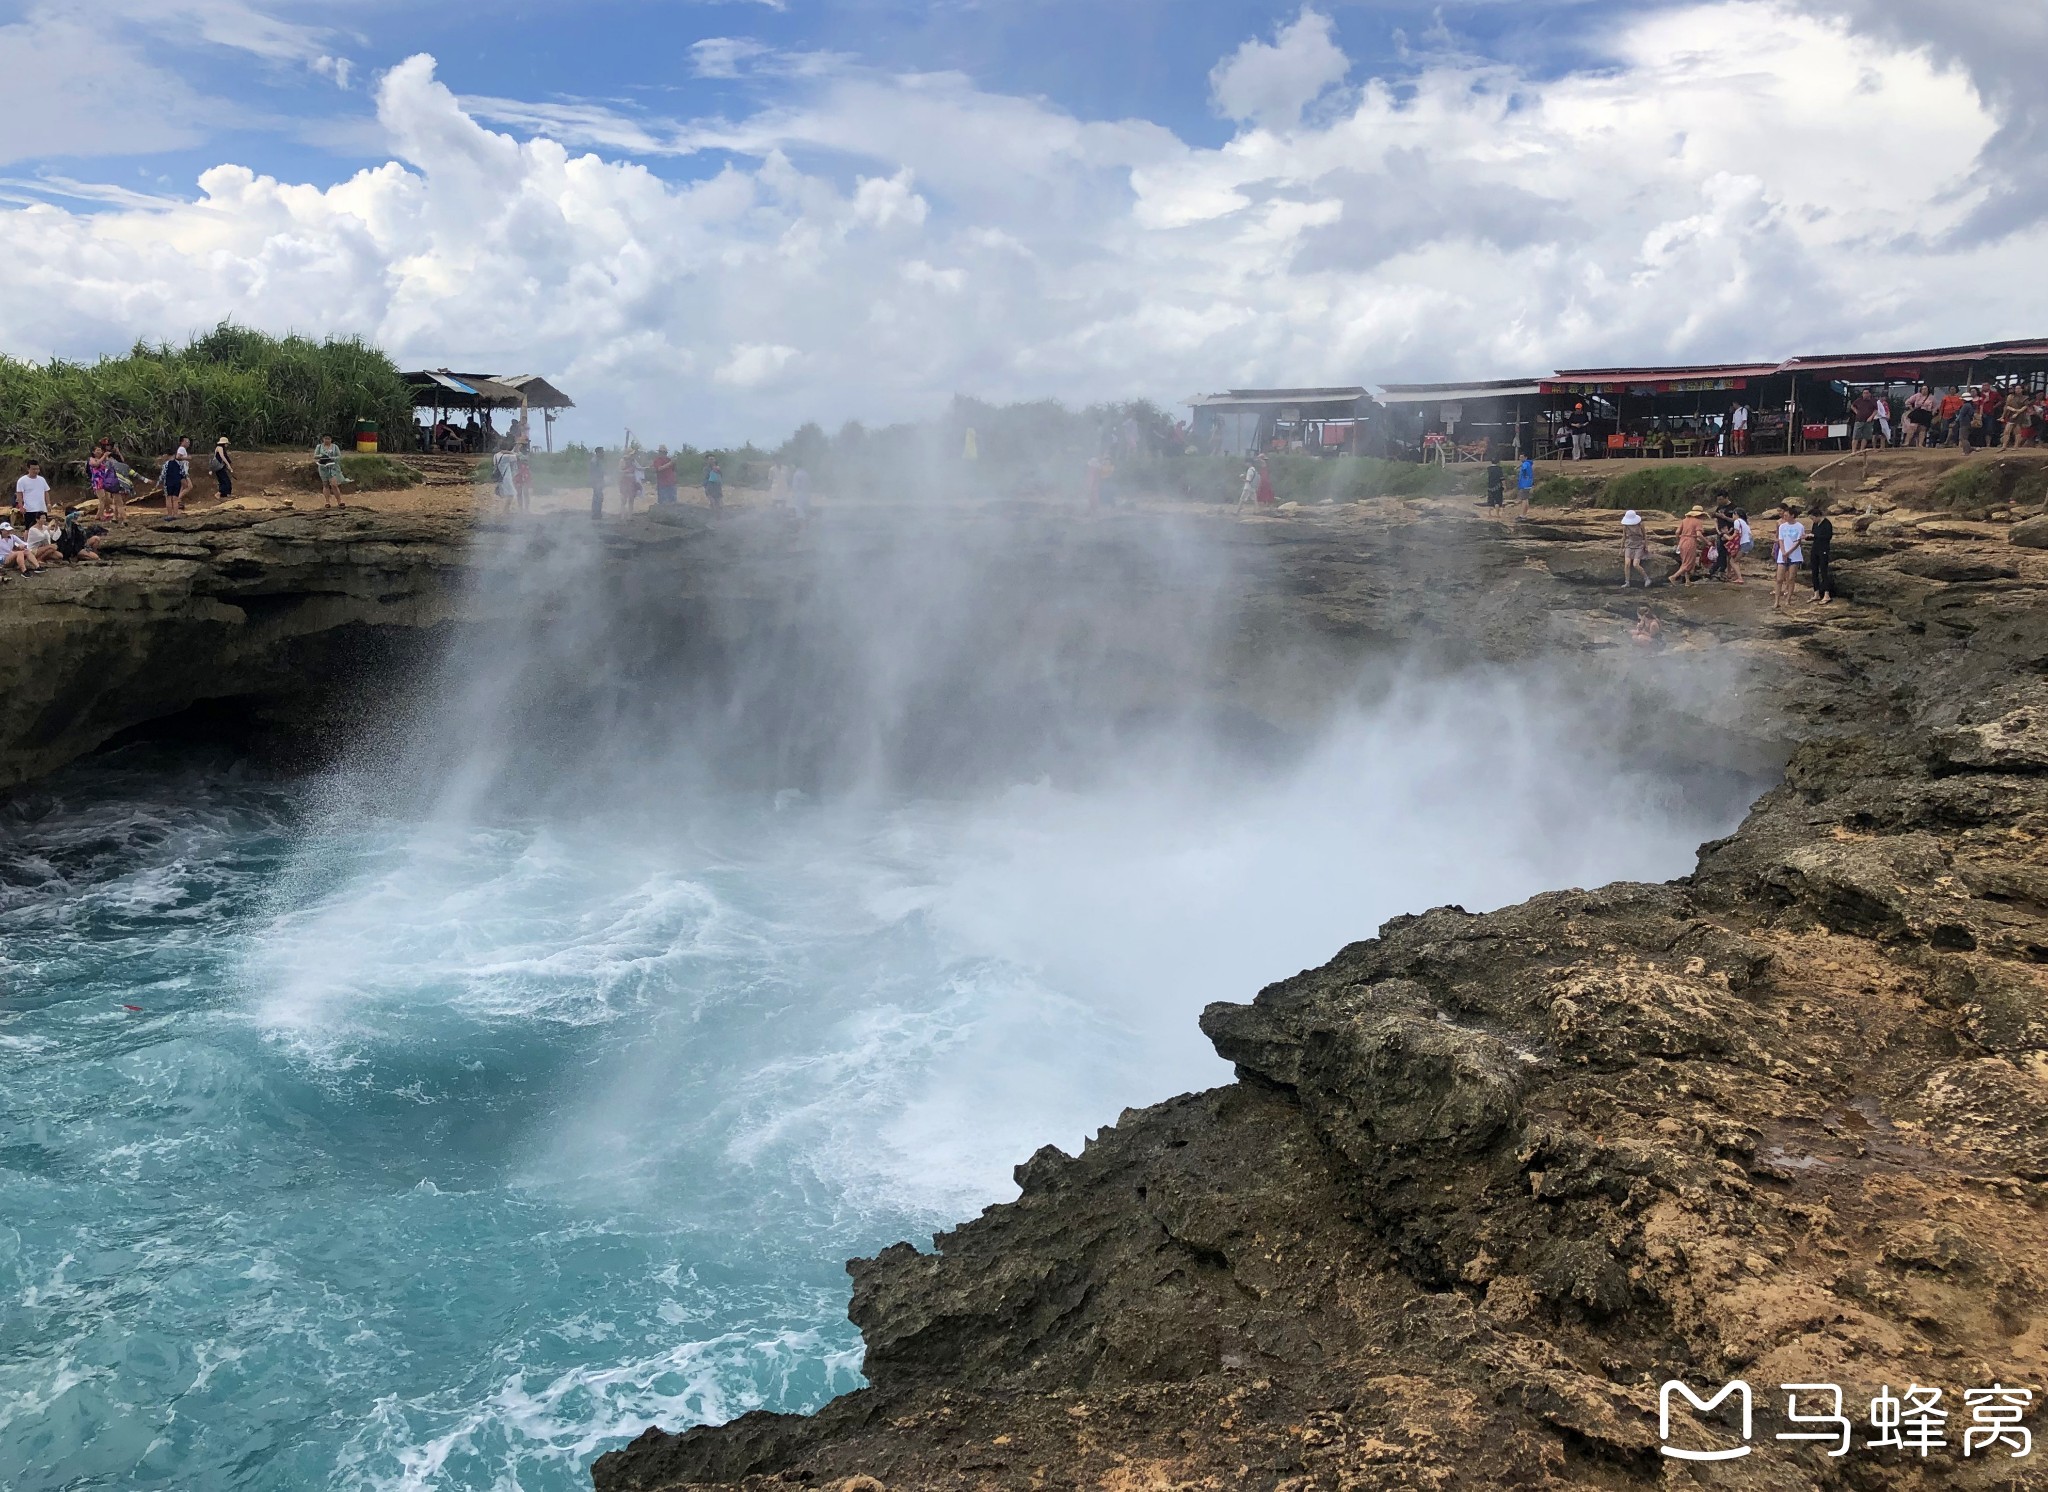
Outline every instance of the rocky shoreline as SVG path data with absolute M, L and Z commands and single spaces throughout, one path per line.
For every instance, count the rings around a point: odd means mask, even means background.
M 1791 752 L 1781 783 L 1680 882 L 1555 892 L 1485 916 L 1447 907 L 1396 920 L 1327 963 L 1202 1017 L 1237 1082 L 1124 1115 L 1075 1157 L 1045 1148 L 1017 1168 L 1021 1197 L 932 1240 L 849 1263 L 869 1385 L 805 1417 L 759 1413 L 678 1435 L 652 1429 L 593 1468 L 599 1492 L 681 1487 L 996 1488 L 2018 1488 L 2044 1485 L 2041 1459 L 1962 1449 L 1969 1389 L 2048 1386 L 2043 1260 L 2048 1258 L 2048 763 L 2048 557 L 2026 525 L 1893 510 L 1837 502 L 1842 602 L 1772 618 L 1766 586 L 1621 593 L 1614 513 L 1542 512 L 1510 534 L 1462 505 L 1415 503 L 1282 520 L 1255 541 L 1280 557 L 1281 607 L 1329 637 L 1428 639 L 1482 658 L 1564 653 L 1685 676 L 1698 738 Z M 1946 1445 L 1925 1456 L 1868 1445 L 1871 1398 L 1941 1387 Z M 1786 1383 L 1839 1384 L 1856 1432 L 1847 1455 L 1788 1441 Z M 1754 1435 L 1744 1443 L 1730 1406 L 1659 1439 L 1659 1385 L 1681 1379 L 1703 1396 L 1739 1377 L 1755 1387 Z M 1666 649 L 1646 660 L 1625 628 L 1645 600 L 1664 614 Z M 1754 1453 L 1715 1464 L 1670 1459 L 1664 1449 L 1742 1444 Z
M 1510 529 L 1462 501 L 1389 502 L 1251 520 L 1182 515 L 1229 555 L 1239 619 L 1219 687 L 1231 704 L 1282 723 L 1364 658 L 1420 653 L 1448 665 L 1557 658 L 1683 720 L 1681 768 L 1781 775 L 1741 827 L 1681 882 L 1557 892 L 1481 917 L 1448 907 L 1397 920 L 1329 962 L 1202 1018 L 1238 1081 L 1124 1116 L 1074 1158 L 1046 1148 L 1018 1168 L 1021 1196 L 934 1240 L 850 1264 L 870 1386 L 805 1417 L 758 1414 L 677 1435 L 654 1429 L 595 1465 L 598 1488 L 1263 1488 L 2034 1487 L 2039 1461 L 1960 1453 L 1966 1388 L 2048 1385 L 2042 1258 L 2048 1258 L 2048 639 L 2048 520 L 1915 511 L 1847 492 L 1836 501 L 1842 602 L 1774 618 L 1765 585 L 1621 592 L 1614 512 L 1546 509 Z M 9 663 L 0 720 L 0 784 L 27 781 L 132 730 L 205 709 L 311 753 L 387 710 L 463 627 L 490 624 L 491 586 L 478 584 L 477 535 L 522 532 L 463 512 L 219 512 L 123 529 L 108 565 L 10 582 L 0 596 Z M 800 580 L 802 536 L 771 514 L 685 511 L 605 526 L 608 559 L 655 566 L 637 582 L 682 617 L 761 612 Z M 1662 1456 L 1658 1385 L 1676 1377 L 1705 1392 L 1739 1376 L 1757 1387 L 1754 1455 L 1701 1470 Z M 1077 546 L 1114 587 L 1160 512 L 1084 522 L 1052 512 L 948 518 L 1003 526 L 1001 542 Z M 1866 1447 L 1863 1404 L 1916 1383 L 1945 1389 L 1949 1444 L 1926 1458 Z M 1838 1383 L 1860 1427 L 1849 1456 L 1781 1443 L 1786 1382 Z M 1627 638 L 1638 604 L 1664 617 L 1657 651 Z

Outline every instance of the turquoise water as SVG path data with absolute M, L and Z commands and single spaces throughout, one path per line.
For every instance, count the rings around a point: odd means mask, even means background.
M 1743 794 L 1686 795 L 1609 763 L 1567 726 L 1498 687 L 1354 719 L 1283 773 L 1129 771 L 1074 790 L 1032 780 L 954 800 L 651 792 L 600 810 L 420 817 L 377 780 L 282 781 L 202 755 L 139 747 L 78 767 L 0 810 L 0 1487 L 565 1489 L 586 1486 L 589 1459 L 654 1422 L 676 1427 L 764 1407 L 804 1409 L 860 1382 L 842 1262 L 1010 1196 L 1008 1169 L 1046 1140 L 1070 1147 L 1125 1106 L 1228 1078 L 1193 1026 L 1198 1009 L 1319 961 L 1390 914 L 1450 899 L 1485 907 L 1552 885 L 1685 871 L 1697 842 L 1732 826 Z

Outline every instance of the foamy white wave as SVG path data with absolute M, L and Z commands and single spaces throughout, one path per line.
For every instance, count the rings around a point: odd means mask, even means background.
M 517 1492 L 538 1472 L 553 1481 L 562 1467 L 583 1468 L 599 1451 L 623 1444 L 650 1424 L 721 1423 L 770 1402 L 790 1402 L 791 1378 L 801 1370 L 819 1385 L 796 1398 L 814 1401 L 859 1386 L 858 1353 L 828 1344 L 814 1331 L 783 1331 L 760 1337 L 734 1332 L 699 1341 L 685 1341 L 657 1353 L 567 1371 L 534 1383 L 529 1373 L 508 1374 L 482 1402 L 453 1413 L 436 1404 L 381 1398 L 340 1459 L 351 1485 L 377 1492 L 428 1492 L 445 1485 L 454 1462 L 476 1462 L 492 1469 L 490 1485 Z M 418 1437 L 418 1421 L 447 1421 L 435 1434 Z M 473 1471 L 463 1483 L 477 1485 Z

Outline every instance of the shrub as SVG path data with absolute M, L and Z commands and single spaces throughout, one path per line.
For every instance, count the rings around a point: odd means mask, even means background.
M 226 434 L 238 449 L 312 443 L 326 433 L 347 444 L 358 419 L 372 420 L 382 432 L 406 428 L 411 418 L 409 392 L 387 355 L 357 338 L 274 337 L 225 323 L 181 347 L 138 343 L 128 354 L 87 364 L 56 360 L 38 365 L 0 356 L 0 448 L 18 448 L 57 472 L 80 470 L 93 440 L 110 435 L 137 466 L 150 465 L 182 434 L 191 437 L 194 451 L 210 449 L 216 436 Z
M 403 490 L 417 485 L 420 480 L 419 474 L 403 460 L 386 454 L 362 454 L 344 453 L 341 464 L 348 485 L 360 491 Z M 303 462 L 293 462 L 288 469 L 290 482 L 299 489 L 317 491 L 319 487 L 317 469 L 310 457 Z M 194 467 L 203 474 L 205 469 L 203 459 L 195 458 Z
M 1984 512 L 1998 507 L 2038 505 L 2048 500 L 2048 466 L 2033 460 L 1994 459 L 1985 461 L 1971 460 L 1945 473 L 1930 489 L 1929 499 L 1933 506 L 1959 512 Z

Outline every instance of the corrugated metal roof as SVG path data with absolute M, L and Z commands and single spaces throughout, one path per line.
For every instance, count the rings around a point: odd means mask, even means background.
M 1361 387 L 1342 387 L 1277 389 L 1232 389 L 1225 393 L 1191 396 L 1182 402 L 1192 408 L 1213 407 L 1235 405 L 1280 405 L 1355 402 L 1367 398 L 1367 389 Z
M 1504 380 L 1479 382 L 1428 384 L 1389 384 L 1381 386 L 1380 402 L 1389 405 L 1401 405 L 1534 396 L 1541 391 L 1535 380 Z
M 1780 371 L 1780 363 L 1746 363 L 1656 367 L 1634 367 L 1557 370 L 1548 381 L 1577 382 L 1654 383 L 1726 378 L 1748 378 L 1768 376 Z
M 497 381 L 522 393 L 530 406 L 547 409 L 575 408 L 574 401 L 540 375 L 526 374 L 505 377 Z
M 1964 365 L 2014 360 L 2048 362 L 2048 339 L 2019 339 L 1981 344 L 1883 353 L 1857 353 L 1801 356 L 1790 359 L 1780 366 L 1783 372 L 1810 372 L 1880 368 L 1885 366 L 1944 365 Z

